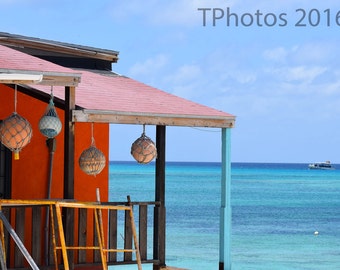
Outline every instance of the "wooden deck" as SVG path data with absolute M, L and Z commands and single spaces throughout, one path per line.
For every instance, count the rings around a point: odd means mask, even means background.
M 100 266 L 90 266 L 92 268 L 88 268 L 90 267 L 88 266 L 78 267 L 74 269 L 76 270 L 90 270 L 88 269 L 95 270 L 102 270 L 102 266 L 98 265 Z M 165 266 L 167 267 L 163 267 L 159 270 L 190 270 L 192 269 L 182 268 L 175 267 L 169 266 Z M 116 269 L 115 267 L 114 269 Z
M 128 202 L 134 206 L 134 211 L 138 219 L 131 222 L 131 211 L 126 210 L 127 203 L 121 202 L 84 203 L 83 208 L 75 202 L 70 203 L 75 206 L 74 218 L 77 222 L 73 232 L 74 238 L 72 244 L 66 245 L 63 240 L 65 235 L 59 228 L 63 227 L 61 217 L 62 208 L 58 210 L 59 215 L 57 220 L 57 209 L 56 204 L 68 202 L 46 201 L 0 200 L 0 209 L 6 219 L 14 229 L 22 242 L 28 241 L 25 247 L 38 267 L 54 267 L 56 263 L 62 265 L 61 255 L 66 256 L 65 249 L 70 248 L 77 250 L 67 260 L 71 261 L 76 269 L 94 269 L 102 264 L 101 252 L 101 246 L 103 251 L 116 251 L 108 253 L 106 264 L 110 266 L 130 264 L 137 264 L 134 254 L 136 245 L 132 227 L 138 230 L 139 239 L 137 240 L 142 263 L 155 263 L 152 254 L 147 247 L 152 245 L 151 236 L 153 232 L 148 231 L 153 219 L 153 209 L 157 203 L 153 202 Z M 24 269 L 26 261 L 22 253 L 12 240 L 9 232 L 0 225 L 0 237 L 6 252 L 7 269 Z M 98 232 L 96 217 L 92 205 L 96 208 L 100 207 L 108 230 L 105 239 L 98 238 L 103 235 Z M 51 218 L 47 226 L 45 221 L 47 209 L 51 206 L 49 213 Z M 49 227 L 47 233 L 41 233 L 46 229 L 45 226 Z M 131 225 L 136 222 L 137 227 Z M 58 226 L 50 226 L 53 224 Z
M 90 266 L 92 268 L 89 268 L 89 266 L 83 266 L 85 267 L 78 267 L 74 270 L 90 270 L 88 269 L 95 270 L 102 270 L 102 267 L 100 266 L 94 267 L 96 266 Z M 159 270 L 192 270 L 190 269 L 184 268 L 180 268 L 176 267 L 166 266 L 167 267 L 163 267 Z M 115 267 L 114 269 L 116 269 Z
M 71 257 L 75 270 L 104 269 L 109 265 L 114 266 L 128 264 L 149 264 L 153 263 L 152 254 L 148 254 L 147 246 L 151 244 L 148 234 L 148 224 L 153 218 L 151 209 L 157 204 L 153 202 L 131 202 L 127 203 L 123 202 L 108 202 L 104 203 L 78 202 L 74 201 L 70 202 L 46 200 L 36 201 L 14 200 L 0 200 L 0 213 L 4 213 L 5 220 L 12 222 L 12 227 L 16 230 L 18 237 L 24 241 L 30 234 L 33 240 L 31 245 L 27 245 L 28 253 L 32 254 L 32 261 L 39 267 L 49 268 L 56 264 L 60 266 L 64 265 L 65 269 L 69 269 L 67 248 L 78 249 L 77 253 Z M 0 236 L 6 250 L 8 269 L 25 269 L 24 256 L 11 240 L 9 232 L 0 226 Z M 74 219 L 78 221 L 75 229 L 77 237 L 72 245 L 66 246 L 65 237 L 62 220 L 62 211 L 64 207 L 76 209 Z M 42 234 L 43 218 L 48 206 L 50 219 L 49 230 L 48 234 Z M 98 216 L 96 209 L 100 209 L 100 216 L 105 215 L 105 219 L 108 224 L 108 230 L 105 241 L 101 220 Z M 99 253 L 108 251 L 107 244 L 114 254 L 109 254 L 104 264 Z M 189 270 L 191 269 L 168 266 L 164 266 L 158 270 Z M 95 222 L 96 226 L 95 232 L 90 231 L 89 221 Z M 132 205 L 134 205 L 138 220 L 133 219 Z M 139 237 L 137 241 L 135 221 L 138 225 L 138 232 Z M 45 236 L 48 241 L 45 247 L 42 243 Z M 123 256 L 117 256 L 120 250 L 124 250 Z M 124 239 L 119 241 L 118 235 L 123 235 Z M 133 251 L 138 259 L 134 259 Z M 89 261 L 86 255 L 91 255 Z M 139 246 L 138 252 L 134 247 Z M 91 237 L 87 236 L 91 232 Z
M 161 270 L 189 270 L 191 269 L 181 268 L 174 267 L 168 266 L 164 267 L 166 268 L 161 268 Z

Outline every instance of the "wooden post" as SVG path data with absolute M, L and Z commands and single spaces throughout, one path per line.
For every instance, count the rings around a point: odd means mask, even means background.
M 65 116 L 64 131 L 65 135 L 64 152 L 64 199 L 74 199 L 74 146 L 75 148 L 74 139 L 74 124 L 72 121 L 72 112 L 75 108 L 75 87 L 65 87 Z
M 75 87 L 70 87 L 66 86 L 65 89 L 65 106 L 64 137 L 65 138 L 64 145 L 64 199 L 74 199 L 74 148 L 75 146 L 74 139 L 75 141 L 74 124 L 72 121 L 72 112 L 75 108 Z M 66 239 L 66 246 L 73 246 L 74 242 L 74 209 L 68 208 L 64 209 L 64 224 Z M 71 270 L 74 269 L 73 251 L 69 250 L 68 252 L 70 267 Z
M 154 270 L 158 270 L 166 266 L 165 262 L 166 230 L 166 219 L 165 196 L 165 152 L 166 130 L 166 126 L 156 126 L 156 139 L 157 157 L 156 161 L 155 192 L 155 201 L 160 203 L 155 206 L 154 213 L 154 248 L 153 252 L 154 256 L 154 259 L 159 261 L 159 263 L 154 263 L 153 268 Z
M 230 270 L 231 268 L 231 215 L 231 175 L 231 128 L 222 128 L 222 165 L 221 188 L 221 199 L 220 222 L 220 251 L 219 266 L 219 270 Z

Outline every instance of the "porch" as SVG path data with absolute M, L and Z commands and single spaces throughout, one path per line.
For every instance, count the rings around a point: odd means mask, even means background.
M 166 222 L 165 199 L 166 127 L 171 126 L 221 128 L 221 157 L 222 165 L 220 227 L 220 269 L 231 269 L 230 254 L 230 228 L 231 218 L 230 195 L 230 144 L 231 130 L 234 126 L 235 116 L 173 95 L 110 71 L 111 63 L 117 60 L 117 53 L 99 49 L 0 33 L 1 38 L 0 53 L 0 64 L 1 115 L 3 119 L 13 111 L 8 101 L 13 99 L 13 92 L 18 91 L 22 114 L 29 116 L 31 123 L 38 123 L 41 113 L 52 96 L 52 87 L 55 104 L 63 124 L 63 135 L 58 137 L 60 145 L 53 170 L 54 188 L 52 198 L 62 198 L 66 200 L 92 200 L 94 188 L 100 185 L 106 197 L 108 196 L 108 167 L 104 169 L 94 182 L 92 176 L 84 174 L 75 164 L 82 150 L 89 146 L 86 137 L 96 139 L 98 149 L 103 149 L 105 157 L 109 155 L 109 124 L 148 125 L 155 126 L 155 138 L 157 153 L 155 164 L 155 202 L 132 202 L 136 218 L 138 242 L 142 263 L 152 263 L 155 270 L 166 268 Z M 20 161 L 13 162 L 10 154 L 4 164 L 8 173 L 8 183 L 12 188 L 5 198 L 45 198 L 46 175 L 48 177 L 49 160 L 46 154 L 45 140 L 39 139 L 27 146 L 32 151 L 24 150 Z M 49 268 L 61 262 L 60 254 L 57 261 L 51 258 L 51 236 L 43 236 L 47 207 L 43 204 L 34 206 L 24 205 L 2 205 L 7 216 L 37 262 L 43 267 Z M 84 213 L 81 209 L 67 210 L 63 215 L 66 245 L 94 245 L 101 240 L 95 234 L 94 217 L 91 211 Z M 132 242 L 132 238 L 126 215 L 121 216 L 108 208 L 103 220 L 108 223 L 104 231 L 105 243 L 109 248 L 117 246 L 130 249 Z M 72 268 L 101 266 L 102 256 L 96 248 L 91 250 L 68 250 Z M 7 235 L 4 239 L 7 261 L 10 267 L 20 269 L 28 267 Z M 127 264 L 137 263 L 135 257 L 126 253 L 122 256 L 109 253 L 107 259 L 108 265 Z M 92 65 L 72 66 L 70 62 L 79 63 L 79 58 Z M 109 208 L 115 203 L 107 203 L 100 204 Z M 100 61 L 104 67 L 93 69 Z M 34 134 L 39 134 L 38 127 L 34 126 Z M 70 63 L 65 64 L 64 59 L 69 59 Z M 41 79 L 32 81 L 37 75 Z M 115 144 L 122 138 L 115 138 Z
M 105 269 L 112 265 L 118 265 L 135 264 L 136 269 L 142 269 L 137 265 L 157 263 L 154 257 L 152 248 L 154 239 L 154 211 L 160 204 L 156 202 L 131 202 L 128 197 L 128 202 L 78 202 L 71 200 L 0 200 L 0 215 L 1 219 L 6 218 L 1 223 L 1 238 L 4 258 L 0 258 L 1 262 L 5 262 L 7 269 L 67 269 L 71 268 L 82 269 L 91 265 L 91 268 Z M 67 216 L 73 216 L 74 224 L 74 231 L 66 232 L 62 224 L 67 210 Z M 16 242 L 12 232 L 4 225 L 8 221 L 21 243 Z M 22 250 L 23 245 L 28 252 L 28 258 Z M 69 238 L 73 235 L 73 239 Z

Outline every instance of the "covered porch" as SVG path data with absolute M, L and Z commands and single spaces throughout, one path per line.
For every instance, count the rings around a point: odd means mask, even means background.
M 80 134 L 75 133 L 76 126 L 80 124 L 106 124 L 152 125 L 156 127 L 155 142 L 157 150 L 157 158 L 155 162 L 155 188 L 154 201 L 150 202 L 127 202 L 99 202 L 106 206 L 131 204 L 134 209 L 136 228 L 138 239 L 138 245 L 142 263 L 152 263 L 154 270 L 166 268 L 166 203 L 165 199 L 166 185 L 166 126 L 221 128 L 221 159 L 222 163 L 221 184 L 220 229 L 220 249 L 219 270 L 231 269 L 230 247 L 231 223 L 230 188 L 231 174 L 230 170 L 231 164 L 230 157 L 231 133 L 235 120 L 234 116 L 169 94 L 123 76 L 107 72 L 93 72 L 86 70 L 62 69 L 50 66 L 44 70 L 33 66 L 24 70 L 22 64 L 8 58 L 6 66 L 0 66 L 1 83 L 35 99 L 48 102 L 50 88 L 53 84 L 56 107 L 64 111 L 64 187 L 62 200 L 75 200 L 75 170 L 77 157 L 75 151 L 75 145 Z M 15 220 L 13 226 L 22 238 L 27 237 L 27 228 L 31 228 L 32 234 L 32 245 L 27 248 L 38 263 L 39 267 L 55 267 L 55 259 L 51 257 L 51 252 L 44 252 L 43 239 L 38 237 L 38 231 L 44 231 L 42 220 L 45 216 L 46 206 L 42 205 L 7 205 L 2 207 L 7 209 L 8 219 Z M 93 213 L 86 214 L 79 210 L 73 211 L 64 211 L 63 222 L 67 246 L 73 246 L 79 243 L 85 245 L 82 235 L 90 233 L 95 239 L 96 231 L 88 232 L 85 228 L 93 228 Z M 133 245 L 130 221 L 125 211 L 122 218 L 114 211 L 108 210 L 104 216 L 105 238 L 106 246 L 113 247 L 119 246 L 119 222 L 123 219 L 124 248 L 130 249 Z M 82 267 L 101 267 L 101 258 L 98 250 L 94 250 L 92 254 L 69 250 L 70 269 Z M 24 268 L 28 265 L 10 240 L 6 240 L 7 254 L 15 265 L 15 269 Z M 107 256 L 107 265 L 127 264 L 136 263 L 136 257 L 125 253 L 123 257 L 113 253 Z M 36 76 L 41 76 L 40 81 L 36 82 L 29 81 L 21 75 Z M 152 238 L 148 232 L 148 227 L 152 227 Z M 21 222 L 31 220 L 31 223 Z M 151 245 L 153 249 L 147 249 Z

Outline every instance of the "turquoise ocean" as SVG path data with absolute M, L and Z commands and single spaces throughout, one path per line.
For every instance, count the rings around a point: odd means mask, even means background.
M 303 270 L 340 269 L 340 165 L 335 165 L 336 170 L 309 170 L 307 164 L 232 163 L 231 203 L 232 207 L 232 234 L 231 253 L 233 270 Z M 219 221 L 221 164 L 215 163 L 167 162 L 166 167 L 166 190 L 167 234 L 166 253 L 167 265 L 195 270 L 218 270 L 219 254 Z M 125 201 L 128 194 L 132 201 L 154 201 L 154 164 L 142 165 L 132 162 L 110 162 L 110 182 L 109 197 L 110 201 Z M 138 269 L 132 266 L 128 268 L 121 267 L 117 269 Z M 143 269 L 152 269 L 147 265 L 143 265 Z

